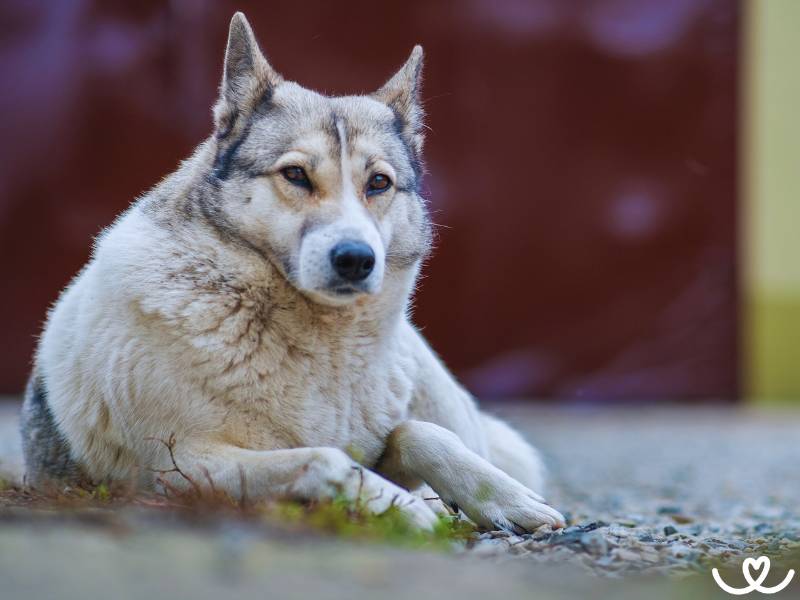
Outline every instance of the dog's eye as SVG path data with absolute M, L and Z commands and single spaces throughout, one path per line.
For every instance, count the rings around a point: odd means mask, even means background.
M 370 179 L 367 186 L 367 196 L 384 192 L 391 187 L 392 183 L 388 176 L 381 174 L 375 174 Z
M 290 166 L 280 170 L 285 179 L 291 183 L 300 187 L 310 190 L 312 186 L 310 181 L 304 169 L 298 166 Z

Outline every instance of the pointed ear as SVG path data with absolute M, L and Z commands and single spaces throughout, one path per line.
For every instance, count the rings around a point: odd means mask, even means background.
M 394 111 L 400 122 L 403 134 L 410 141 L 417 152 L 421 152 L 423 141 L 422 131 L 424 114 L 420 101 L 421 77 L 423 62 L 423 48 L 416 44 L 405 64 L 400 69 L 386 84 L 371 96 L 386 104 Z
M 269 95 L 271 90 L 282 81 L 281 77 L 273 70 L 260 50 L 250 25 L 243 13 L 237 12 L 231 20 L 219 98 L 214 108 L 215 125 L 218 137 L 225 137 L 235 128 L 240 117 L 248 115 L 263 98 Z

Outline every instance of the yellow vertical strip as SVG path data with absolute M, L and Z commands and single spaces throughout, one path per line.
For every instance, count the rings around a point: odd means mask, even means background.
M 743 349 L 746 368 L 745 383 L 748 396 L 760 402 L 791 401 L 800 402 L 800 33 L 800 0 L 745 0 L 742 97 L 744 101 L 741 153 L 743 203 L 741 212 L 744 268 L 743 291 L 745 314 Z

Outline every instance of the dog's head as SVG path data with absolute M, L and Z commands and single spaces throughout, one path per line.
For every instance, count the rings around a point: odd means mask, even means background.
M 422 122 L 419 94 L 422 48 L 415 47 L 406 63 L 379 91 L 367 96 L 327 97 L 285 80 L 273 70 L 261 52 L 246 18 L 239 12 L 232 18 L 219 99 L 214 109 L 216 154 L 210 179 L 216 191 L 200 208 L 217 227 L 268 257 L 292 285 L 317 302 L 336 305 L 349 303 L 359 296 L 380 293 L 385 279 L 394 273 L 416 269 L 430 247 L 431 227 L 419 189 L 421 176 Z

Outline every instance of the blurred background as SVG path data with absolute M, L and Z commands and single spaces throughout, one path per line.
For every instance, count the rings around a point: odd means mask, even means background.
M 245 11 L 269 60 L 285 77 L 331 95 L 374 91 L 404 60 L 414 43 L 423 43 L 426 53 L 424 97 L 428 118 L 426 194 L 439 227 L 436 252 L 426 267 L 414 317 L 443 359 L 483 399 L 533 399 L 574 403 L 781 400 L 800 398 L 800 374 L 794 352 L 800 339 L 800 263 L 798 158 L 800 75 L 798 67 L 800 2 L 792 0 L 490 0 L 239 2 L 187 0 L 122 2 L 4 0 L 0 5 L 0 70 L 5 85 L 0 98 L 0 259 L 4 290 L 0 298 L 0 394 L 20 393 L 47 307 L 89 256 L 92 237 L 138 196 L 175 168 L 212 129 L 210 111 L 220 77 L 228 22 L 235 9 Z

